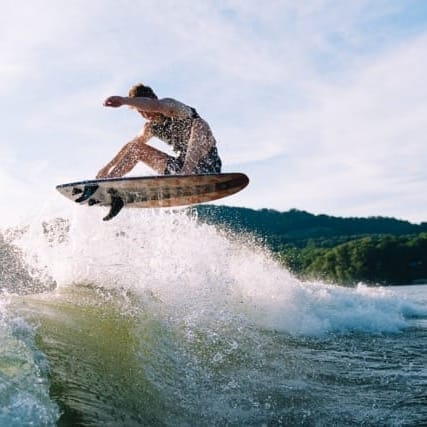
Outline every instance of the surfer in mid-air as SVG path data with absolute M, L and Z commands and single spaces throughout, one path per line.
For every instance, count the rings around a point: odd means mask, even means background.
M 129 89 L 129 97 L 111 96 L 104 101 L 104 106 L 111 107 L 118 107 L 126 105 L 135 110 L 144 117 L 147 121 L 139 134 L 122 148 L 111 161 L 98 172 L 97 178 L 110 178 L 121 177 L 131 171 L 140 160 L 160 174 L 168 175 L 179 174 L 183 175 L 211 173 L 221 173 L 221 162 L 217 149 L 215 139 L 207 122 L 200 117 L 195 109 L 171 98 L 159 99 L 151 88 L 142 84 L 138 84 Z M 172 150 L 176 153 L 176 157 L 170 155 L 147 144 L 152 137 L 156 137 L 171 146 Z

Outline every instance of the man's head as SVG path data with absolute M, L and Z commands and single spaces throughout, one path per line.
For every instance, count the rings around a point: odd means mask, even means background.
M 129 90 L 128 97 L 146 97 L 154 99 L 158 99 L 157 95 L 154 92 L 151 88 L 151 87 L 143 85 L 144 84 L 139 84 L 132 86 Z

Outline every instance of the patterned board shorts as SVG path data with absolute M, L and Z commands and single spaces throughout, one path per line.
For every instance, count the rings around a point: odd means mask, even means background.
M 215 174 L 221 172 L 222 163 L 217 151 L 217 148 L 214 146 L 205 157 L 201 158 L 193 172 L 195 174 Z M 164 172 L 164 175 L 172 175 L 179 174 L 184 164 L 184 156 L 181 155 L 176 158 L 172 157 L 168 160 L 167 165 Z

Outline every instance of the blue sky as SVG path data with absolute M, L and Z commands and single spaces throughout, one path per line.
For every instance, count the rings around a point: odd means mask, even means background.
M 0 19 L 0 82 L 2 129 L 0 144 L 0 189 L 4 199 L 0 213 L 0 224 L 9 224 L 29 218 L 68 214 L 73 207 L 54 190 L 56 184 L 90 178 L 143 126 L 139 116 L 127 109 L 106 109 L 101 102 L 109 95 L 126 94 L 130 85 L 140 82 L 151 85 L 161 97 L 173 97 L 195 107 L 210 124 L 218 141 L 225 171 L 244 171 L 251 179 L 251 185 L 241 193 L 220 202 L 228 205 L 283 210 L 295 208 L 317 213 L 347 216 L 392 216 L 416 222 L 427 221 L 427 146 L 426 141 L 427 107 L 427 2 L 420 0 L 332 0 L 282 1 L 110 0 L 31 0 L 1 0 L 2 12 Z M 139 165 L 132 175 L 153 174 L 148 168 Z

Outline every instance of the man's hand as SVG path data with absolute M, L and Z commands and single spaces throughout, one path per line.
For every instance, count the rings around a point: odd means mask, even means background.
M 123 105 L 124 105 L 124 101 L 123 97 L 119 96 L 110 96 L 105 100 L 103 104 L 104 106 L 113 107 L 119 107 Z

